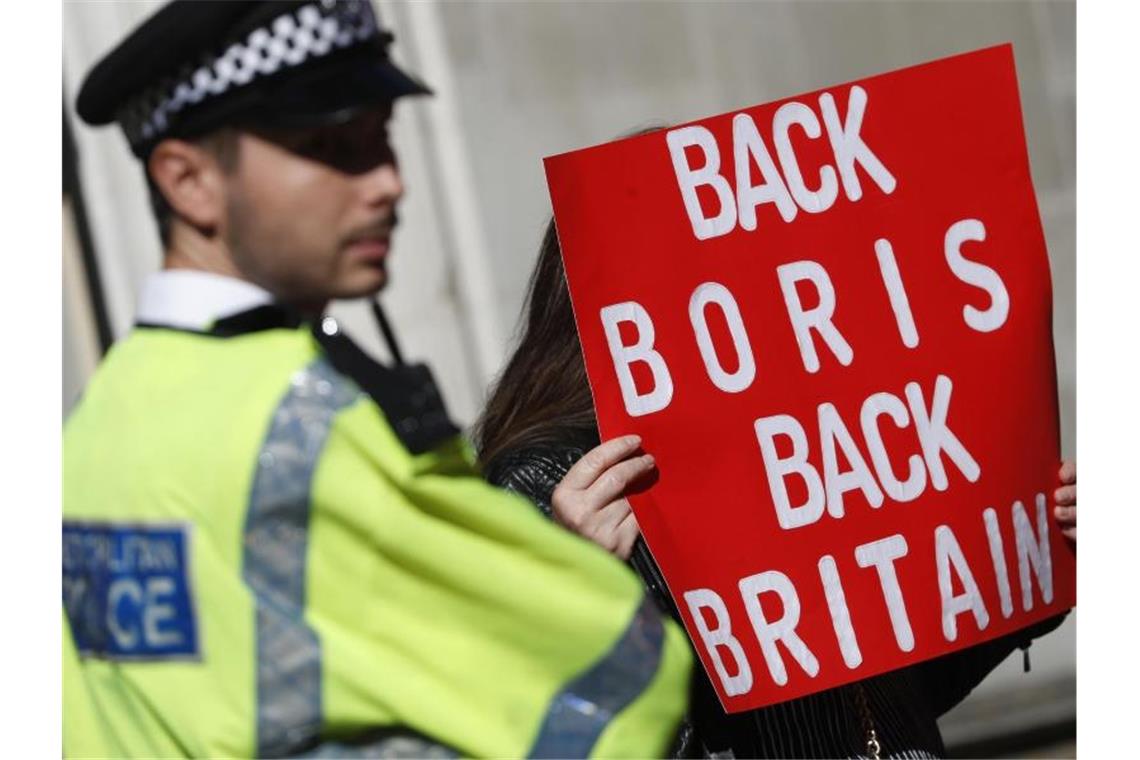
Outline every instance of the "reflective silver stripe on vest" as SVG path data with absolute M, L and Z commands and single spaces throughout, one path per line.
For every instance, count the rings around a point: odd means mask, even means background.
M 320 641 L 303 619 L 311 485 L 314 469 L 336 413 L 360 397 L 359 388 L 337 372 L 322 358 L 294 374 L 291 385 L 275 411 L 259 456 L 251 492 L 244 537 L 243 577 L 256 597 L 257 696 L 257 756 L 269 757 L 293 754 L 317 738 L 322 722 Z
M 659 613 L 649 598 L 645 597 L 626 630 L 608 654 L 569 684 L 552 701 L 541 729 L 529 755 L 535 757 L 579 758 L 588 756 L 598 738 L 614 716 L 636 699 L 649 684 L 659 667 L 664 637 L 664 629 Z

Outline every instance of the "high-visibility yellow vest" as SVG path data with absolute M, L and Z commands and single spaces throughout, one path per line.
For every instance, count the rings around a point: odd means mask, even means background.
M 67 423 L 64 438 L 64 752 L 70 756 L 264 756 L 389 754 L 491 756 L 653 756 L 665 752 L 686 706 L 691 657 L 682 631 L 656 613 L 633 574 L 609 554 L 549 523 L 534 507 L 476 477 L 469 448 L 440 414 L 428 385 L 402 387 L 378 364 L 362 372 L 359 352 L 338 356 L 305 326 L 260 326 L 204 334 L 159 327 L 138 328 L 112 349 Z

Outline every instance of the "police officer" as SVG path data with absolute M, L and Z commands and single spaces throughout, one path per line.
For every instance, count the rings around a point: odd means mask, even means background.
M 157 12 L 93 68 L 78 95 L 77 112 L 90 125 L 118 123 L 147 173 L 164 241 L 164 268 L 144 285 L 135 329 L 112 348 L 66 425 L 64 443 L 64 749 L 74 756 L 442 756 L 649 756 L 666 750 L 684 707 L 691 658 L 679 628 L 661 620 L 628 570 L 604 552 L 548 523 L 530 506 L 481 482 L 425 368 L 378 365 L 321 315 L 329 299 L 373 296 L 383 286 L 402 183 L 386 133 L 393 100 L 429 91 L 387 57 L 391 35 L 379 28 L 369 2 L 173 2 Z

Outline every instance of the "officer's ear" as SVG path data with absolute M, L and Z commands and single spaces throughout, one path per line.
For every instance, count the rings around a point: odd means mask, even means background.
M 223 157 L 209 145 L 177 139 L 165 139 L 157 144 L 148 159 L 147 168 L 153 181 L 175 214 L 205 233 L 209 234 L 217 230 L 225 216 L 225 183 L 227 171 Z

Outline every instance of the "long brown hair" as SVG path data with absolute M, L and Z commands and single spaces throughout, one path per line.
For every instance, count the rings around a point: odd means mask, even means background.
M 565 276 L 555 224 L 552 219 L 546 229 L 537 265 L 530 278 L 523 311 L 526 317 L 519 343 L 496 383 L 483 413 L 473 428 L 473 437 L 483 468 L 490 469 L 497 458 L 508 452 L 537 445 L 578 441 L 588 444 L 597 440 L 596 420 Z
M 493 388 L 484 412 L 473 428 L 473 439 L 484 471 L 492 470 L 497 459 L 507 453 L 545 444 L 564 445 L 568 444 L 591 448 L 599 443 L 596 418 L 570 299 L 555 223 L 551 218 L 544 236 L 537 265 L 530 278 L 523 310 L 526 317 L 520 342 Z M 664 124 L 653 124 L 627 133 L 624 137 L 635 137 L 667 129 Z

